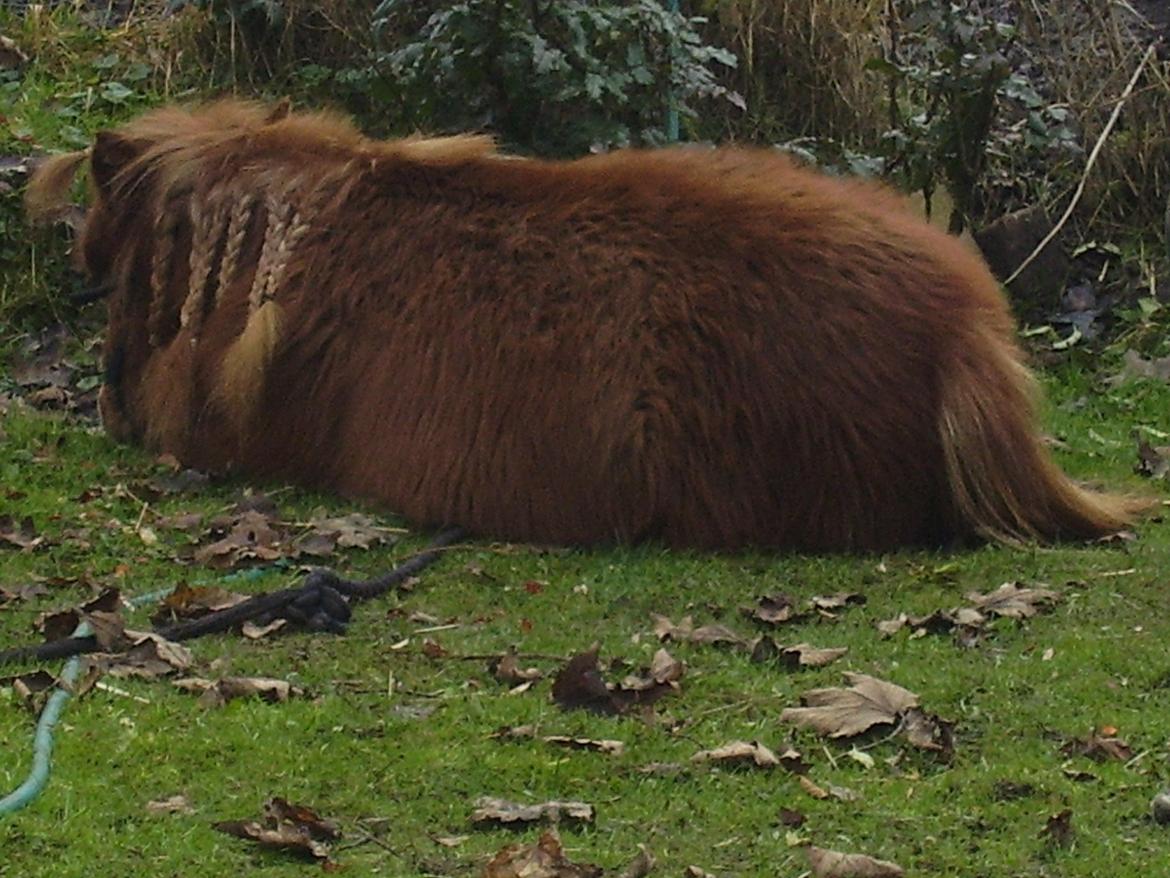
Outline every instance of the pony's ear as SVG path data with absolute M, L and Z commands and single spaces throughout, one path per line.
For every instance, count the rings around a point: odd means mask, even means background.
M 97 134 L 92 151 L 90 166 L 93 180 L 102 196 L 109 196 L 114 181 L 120 172 L 141 154 L 141 145 L 117 133 L 109 131 L 102 131 Z

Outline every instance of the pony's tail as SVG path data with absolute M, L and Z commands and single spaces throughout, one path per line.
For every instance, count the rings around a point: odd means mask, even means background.
M 69 197 L 70 191 L 78 169 L 91 153 L 88 149 L 51 157 L 39 163 L 25 190 L 24 203 L 27 216 L 33 223 L 46 223 L 56 221 L 69 213 L 73 206 Z
M 1095 492 L 1078 486 L 1058 468 L 1043 445 L 1036 426 L 1036 385 L 1013 343 L 986 328 L 957 351 L 944 380 L 939 428 L 948 481 L 960 529 L 989 539 L 1010 542 L 1099 538 L 1122 530 L 1154 502 L 1148 499 Z

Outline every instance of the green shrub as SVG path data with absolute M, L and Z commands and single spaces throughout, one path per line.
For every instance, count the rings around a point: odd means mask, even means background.
M 572 154 L 630 144 L 662 143 L 666 112 L 672 101 L 684 118 L 695 118 L 698 102 L 715 97 L 743 106 L 740 98 L 717 82 L 715 65 L 734 66 L 737 59 L 728 51 L 703 44 L 695 28 L 702 20 L 667 11 L 656 1 L 610 2 L 491 0 L 420 4 L 415 0 L 383 0 L 374 13 L 374 32 L 378 45 L 373 68 L 396 86 L 399 116 L 411 127 L 444 130 L 488 129 L 510 144 L 543 153 Z

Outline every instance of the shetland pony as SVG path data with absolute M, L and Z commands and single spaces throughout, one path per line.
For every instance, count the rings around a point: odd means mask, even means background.
M 1012 541 L 1099 537 L 1125 526 L 1139 506 L 1135 501 L 1083 490 L 1056 468 L 1037 433 L 1032 376 L 1023 365 L 1006 299 L 978 255 L 910 214 L 898 196 L 871 183 L 825 177 L 773 152 L 751 149 L 626 151 L 567 162 L 505 159 L 482 137 L 372 141 L 341 118 L 224 101 L 197 109 L 164 108 L 98 137 L 91 150 L 46 162 L 30 185 L 26 200 L 33 215 L 49 216 L 64 203 L 76 169 L 87 159 L 94 197 L 78 248 L 87 273 L 111 291 L 101 411 L 108 432 L 200 468 L 285 480 L 374 500 L 420 523 L 452 523 L 495 538 L 567 545 L 656 540 L 674 547 L 871 551 L 975 537 Z

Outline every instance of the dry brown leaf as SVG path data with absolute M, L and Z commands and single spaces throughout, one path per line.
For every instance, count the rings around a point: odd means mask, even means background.
M 1106 380 L 1114 386 L 1120 385 L 1130 378 L 1147 378 L 1164 381 L 1170 381 L 1170 356 L 1150 359 L 1144 357 L 1136 351 L 1130 349 L 1124 352 L 1121 373 Z
M 622 755 L 625 746 L 622 741 L 609 739 L 593 739 L 556 735 L 542 737 L 542 741 L 554 746 L 605 753 L 611 755 Z
M 1155 446 L 1139 436 L 1137 447 L 1138 462 L 1134 468 L 1136 473 L 1151 479 L 1165 479 L 1170 472 L 1170 446 Z
M 651 612 L 654 632 L 658 639 L 709 645 L 724 645 L 743 646 L 747 644 L 747 640 L 726 626 L 715 624 L 695 628 L 692 616 L 685 616 L 677 626 L 668 617 Z
M 372 546 L 393 541 L 395 529 L 378 525 L 374 519 L 361 513 L 354 513 L 344 516 L 330 516 L 322 509 L 318 509 L 308 524 L 310 530 L 295 540 L 295 548 L 298 553 L 319 556 L 330 555 L 340 548 L 355 548 L 368 549 Z
M 1037 614 L 1041 609 L 1049 607 L 1059 599 L 1059 593 L 1048 589 L 1027 587 L 1009 581 L 990 593 L 982 594 L 975 592 L 968 593 L 967 597 L 981 613 L 1016 619 L 1027 619 Z
M 753 619 L 769 625 L 777 625 L 797 620 L 808 614 L 806 610 L 798 608 L 795 598 L 786 594 L 775 594 L 758 597 L 755 607 L 743 609 L 744 614 Z
M 200 694 L 199 703 L 205 707 L 219 707 L 234 699 L 244 697 L 257 697 L 270 703 L 287 701 L 290 697 L 298 697 L 304 694 L 302 690 L 283 680 L 269 678 L 247 677 L 225 677 L 215 681 L 199 678 L 184 678 L 173 682 L 176 687 L 185 691 Z
M 1050 844 L 1060 848 L 1068 848 L 1072 843 L 1075 835 L 1072 823 L 1072 810 L 1067 808 L 1057 813 L 1049 816 L 1043 829 L 1039 836 Z
M 172 592 L 161 600 L 151 619 L 154 624 L 160 626 L 183 620 L 198 618 L 236 605 L 248 599 L 247 595 L 231 592 L 218 587 L 198 586 L 193 587 L 181 582 Z
M 37 534 L 32 518 L 28 516 L 18 520 L 9 515 L 0 515 L 0 548 L 7 546 L 17 548 L 23 551 L 33 551 L 44 543 L 44 537 Z
M 489 670 L 497 680 L 507 685 L 512 686 L 541 679 L 544 675 L 539 669 L 532 667 L 523 670 L 519 664 L 517 653 L 513 650 L 489 664 Z
M 812 797 L 819 800 L 823 800 L 830 797 L 830 793 L 826 790 L 804 775 L 798 777 L 798 783 L 805 792 Z
M 810 846 L 807 852 L 813 875 L 817 878 L 895 878 L 904 874 L 903 869 L 895 863 L 876 859 L 862 854 L 847 854 Z
M 1108 735 L 1100 735 L 1094 732 L 1083 738 L 1074 738 L 1067 741 L 1061 748 L 1062 753 L 1068 756 L 1084 756 L 1098 762 L 1113 760 L 1125 762 L 1130 760 L 1134 755 L 1131 747 L 1119 737 Z
M 850 689 L 832 688 L 812 690 L 801 698 L 804 707 L 784 709 L 779 719 L 813 729 L 822 734 L 833 738 L 857 735 L 878 724 L 895 723 L 902 712 L 918 705 L 918 696 L 902 687 L 864 674 L 846 673 L 845 677 L 852 685 Z
M 915 707 L 907 710 L 901 716 L 901 734 L 913 746 L 939 753 L 943 758 L 948 759 L 953 756 L 954 746 L 953 723 L 942 720 L 936 715 L 926 713 L 919 708 Z
M 22 704 L 34 714 L 39 714 L 43 708 L 51 690 L 57 685 L 57 678 L 45 671 L 39 670 L 33 672 L 0 678 L 0 689 L 11 688 Z
M 270 562 L 285 555 L 283 544 L 286 536 L 277 529 L 274 518 L 256 508 L 245 508 L 232 518 L 211 522 L 211 530 L 214 535 L 226 530 L 226 534 L 207 545 L 198 548 L 193 555 L 196 562 L 221 569 L 234 567 L 246 561 Z
M 598 878 L 604 873 L 600 867 L 589 864 L 575 864 L 566 859 L 560 840 L 555 831 L 550 829 L 545 831 L 535 845 L 510 845 L 497 853 L 486 865 L 482 874 L 483 878 Z
M 557 675 L 552 686 L 552 698 L 564 709 L 586 708 L 595 712 L 613 714 L 652 704 L 668 693 L 675 691 L 686 666 L 671 657 L 664 649 L 655 654 L 650 668 L 638 674 L 627 676 L 620 686 L 613 686 L 605 681 L 598 666 L 598 650 L 596 646 L 587 652 L 572 657 Z
M 860 593 L 846 592 L 839 592 L 834 594 L 822 596 L 813 596 L 810 600 L 810 606 L 819 611 L 829 611 L 846 608 L 850 606 L 860 606 L 866 603 L 866 597 Z
M 263 846 L 309 856 L 319 860 L 328 860 L 330 843 L 341 836 L 335 824 L 318 816 L 312 809 L 302 805 L 293 804 L 279 797 L 274 797 L 265 803 L 263 819 L 259 821 L 225 821 L 212 824 L 213 828 L 230 835 L 254 841 Z
M 888 637 L 896 633 L 904 627 L 908 626 L 910 622 L 910 617 L 905 613 L 900 613 L 895 617 L 890 619 L 877 622 L 876 627 L 883 636 Z
M 816 648 L 806 643 L 801 643 L 781 649 L 781 657 L 790 669 L 795 669 L 803 667 L 819 667 L 829 664 L 843 656 L 848 652 L 848 648 Z
M 13 590 L 0 586 L 0 608 L 9 603 L 29 600 L 49 594 L 49 590 L 40 582 L 25 583 Z
M 651 851 L 643 844 L 638 844 L 639 852 L 616 878 L 646 878 L 653 870 L 657 862 Z
M 265 625 L 257 625 L 253 620 L 245 621 L 241 627 L 241 634 L 245 637 L 252 640 L 262 639 L 282 629 L 288 624 L 288 620 L 284 618 L 278 618 Z
M 553 801 L 532 805 L 523 805 L 492 797 L 481 797 L 476 800 L 476 807 L 471 816 L 471 822 L 477 826 L 492 825 L 510 826 L 537 822 L 587 824 L 593 823 L 595 814 L 593 806 L 583 802 L 569 801 Z
M 734 765 L 752 765 L 762 768 L 772 768 L 780 765 L 781 761 L 772 750 L 757 742 L 734 741 L 714 749 L 701 751 L 691 756 L 691 762 L 696 763 L 707 762 Z
M 154 679 L 174 673 L 188 670 L 193 660 L 190 650 L 180 644 L 172 642 L 152 632 L 125 631 L 125 635 L 131 642 L 129 648 L 119 654 L 97 654 L 89 657 L 89 662 L 103 673 L 116 677 L 135 677 Z
M 89 625 L 98 647 L 102 651 L 108 653 L 119 652 L 126 649 L 132 644 L 125 631 L 125 624 L 120 611 L 110 611 L 98 610 L 93 612 L 83 613 L 82 618 Z
M 619 709 L 598 667 L 598 657 L 599 649 L 595 646 L 588 651 L 572 657 L 557 675 L 553 683 L 552 696 L 558 705 L 565 709 L 575 709 L 582 708 L 601 713 L 616 713 Z
M 165 799 L 148 801 L 145 807 L 146 812 L 152 815 L 177 814 L 190 815 L 196 812 L 185 795 L 178 794 Z

